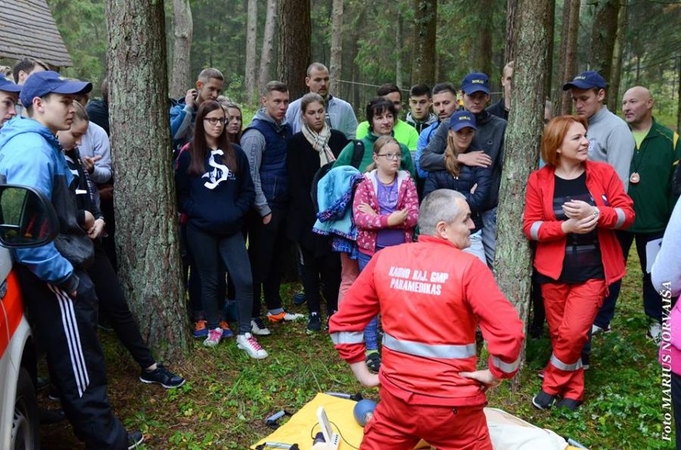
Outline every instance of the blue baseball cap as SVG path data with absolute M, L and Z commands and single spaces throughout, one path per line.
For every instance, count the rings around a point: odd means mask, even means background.
M 593 89 L 591 88 L 606 89 L 607 87 L 607 83 L 603 77 L 599 73 L 595 71 L 584 71 L 578 75 L 571 81 L 562 86 L 563 91 L 567 91 L 574 88 L 581 89 Z
M 466 95 L 470 95 L 476 92 L 483 92 L 490 95 L 489 80 L 487 75 L 483 73 L 479 72 L 472 72 L 465 76 L 462 82 L 462 89 Z
M 16 84 L 10 80 L 7 79 L 4 75 L 0 74 L 0 91 L 8 92 L 13 93 L 17 93 L 21 92 L 22 88 L 21 86 Z
M 42 97 L 52 93 L 68 95 L 84 94 L 92 91 L 92 84 L 88 82 L 76 81 L 68 81 L 60 78 L 59 74 L 53 71 L 43 71 L 31 74 L 22 87 L 20 97 L 20 101 L 24 107 L 29 107 L 32 103 L 33 99 L 37 97 Z
M 455 132 L 467 127 L 477 130 L 476 124 L 476 120 L 474 114 L 464 110 L 460 111 L 457 111 L 450 116 L 449 123 L 449 129 Z

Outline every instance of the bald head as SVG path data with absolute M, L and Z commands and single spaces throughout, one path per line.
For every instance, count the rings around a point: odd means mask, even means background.
M 652 115 L 653 101 L 651 93 L 647 88 L 640 86 L 635 86 L 626 91 L 623 97 L 622 106 L 625 119 L 634 131 L 646 131 L 652 126 Z

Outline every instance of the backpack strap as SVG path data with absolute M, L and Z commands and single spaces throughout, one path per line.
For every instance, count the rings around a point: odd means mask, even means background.
M 364 144 L 362 140 L 354 140 L 354 146 L 353 153 L 351 161 L 352 166 L 359 170 L 359 167 L 363 158 L 365 149 Z

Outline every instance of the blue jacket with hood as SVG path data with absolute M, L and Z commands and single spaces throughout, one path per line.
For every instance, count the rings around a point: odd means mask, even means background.
M 70 186 L 75 180 L 62 153 L 57 139 L 49 129 L 33 119 L 16 117 L 5 124 L 0 131 L 0 173 L 6 177 L 6 183 L 29 186 L 38 190 L 51 200 L 59 220 L 59 230 L 57 238 L 52 242 L 43 246 L 16 250 L 17 260 L 28 267 L 37 277 L 46 282 L 58 285 L 66 291 L 76 290 L 78 279 L 74 274 L 74 268 L 86 268 L 94 258 L 93 245 L 86 233 L 77 223 L 77 209 L 75 193 Z

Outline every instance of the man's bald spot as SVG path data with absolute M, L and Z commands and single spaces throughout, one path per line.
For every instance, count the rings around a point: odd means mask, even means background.
M 648 88 L 641 86 L 635 86 L 626 91 L 625 97 L 633 96 L 637 98 L 642 101 L 647 101 L 653 98 Z

